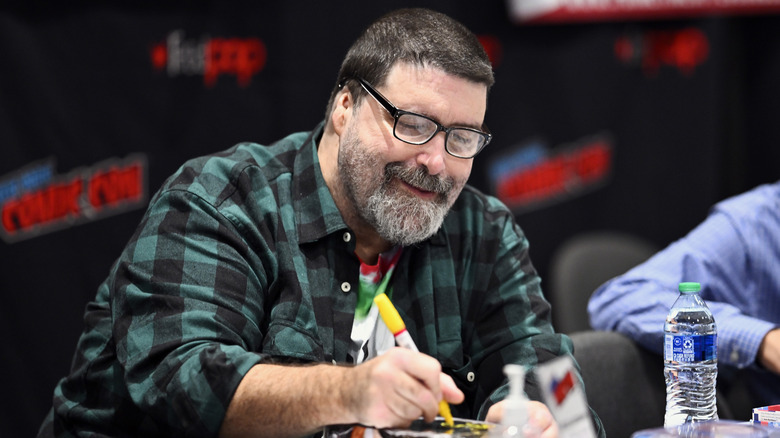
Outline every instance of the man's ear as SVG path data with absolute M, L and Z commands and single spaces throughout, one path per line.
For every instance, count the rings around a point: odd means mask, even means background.
M 345 87 L 336 97 L 331 115 L 331 120 L 335 133 L 340 137 L 346 128 L 349 118 L 353 115 L 352 111 L 354 107 L 351 93 L 348 88 Z

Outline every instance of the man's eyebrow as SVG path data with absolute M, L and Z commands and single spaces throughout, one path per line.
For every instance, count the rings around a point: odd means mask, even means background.
M 480 130 L 482 130 L 484 126 L 484 122 L 477 124 L 470 123 L 466 122 L 456 122 L 449 124 L 442 123 L 438 118 L 428 113 L 423 111 L 419 112 L 407 110 L 399 107 L 399 111 L 403 111 L 407 113 L 410 113 L 427 117 L 446 127 L 465 127 Z

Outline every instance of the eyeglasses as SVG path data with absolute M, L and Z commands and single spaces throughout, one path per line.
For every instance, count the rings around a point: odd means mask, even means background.
M 446 127 L 426 116 L 411 112 L 398 109 L 366 81 L 360 78 L 356 78 L 363 88 L 383 107 L 387 110 L 394 119 L 393 133 L 394 137 L 404 142 L 415 145 L 421 145 L 427 143 L 440 131 L 445 132 L 445 150 L 451 155 L 459 158 L 470 159 L 477 155 L 492 139 L 492 134 L 468 127 Z

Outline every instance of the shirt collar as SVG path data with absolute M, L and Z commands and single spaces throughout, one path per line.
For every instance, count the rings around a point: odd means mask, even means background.
M 306 243 L 318 240 L 329 234 L 347 228 L 323 177 L 317 150 L 317 145 L 321 138 L 324 131 L 324 122 L 321 122 L 310 134 L 305 141 L 295 159 L 292 177 L 293 199 L 293 207 L 296 215 L 299 243 Z

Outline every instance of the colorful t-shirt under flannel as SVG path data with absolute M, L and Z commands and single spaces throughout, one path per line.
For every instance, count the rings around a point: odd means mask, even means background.
M 383 291 L 390 297 L 392 288 L 387 286 L 392 276 L 393 271 L 402 251 L 399 246 L 379 255 L 377 263 L 373 265 L 367 264 L 361 260 L 360 267 L 358 298 L 352 332 L 352 347 L 349 354 L 353 359 L 354 363 L 360 363 L 366 360 L 379 355 L 396 345 L 394 337 L 380 317 L 377 307 L 373 303 L 374 296 Z
M 357 299 L 359 268 L 353 232 L 346 225 L 322 176 L 316 147 L 322 134 L 322 124 L 312 133 L 295 133 L 269 146 L 247 143 L 185 163 L 157 192 L 139 226 L 85 312 L 85 330 L 80 339 L 70 374 L 55 387 L 53 407 L 41 428 L 40 436 L 172 437 L 177 436 L 216 436 L 236 387 L 250 368 L 262 362 L 304 362 L 347 363 Z M 571 339 L 552 330 L 549 305 L 540 290 L 540 280 L 529 259 L 529 243 L 506 206 L 466 185 L 436 235 L 416 245 L 404 247 L 391 279 L 393 302 L 420 351 L 436 358 L 465 394 L 465 402 L 451 407 L 454 417 L 483 418 L 490 406 L 508 393 L 501 367 L 510 362 L 533 367 L 540 361 L 571 353 Z M 540 399 L 534 384 L 525 386 L 530 398 Z

